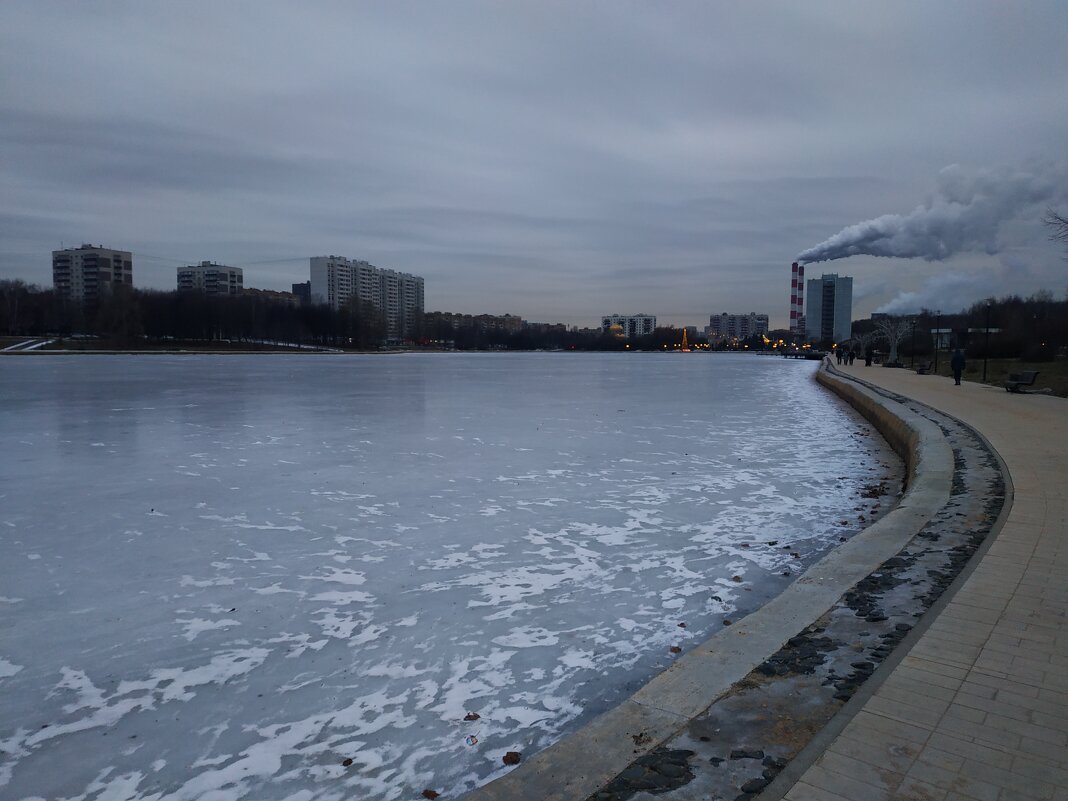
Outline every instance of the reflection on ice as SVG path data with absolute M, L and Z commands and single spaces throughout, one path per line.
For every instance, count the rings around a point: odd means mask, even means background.
M 411 798 L 428 786 L 455 795 L 501 772 L 504 751 L 533 752 L 622 699 L 687 647 L 778 593 L 806 565 L 877 512 L 879 500 L 860 497 L 864 485 L 901 479 L 894 458 L 868 429 L 810 381 L 811 364 L 747 357 L 533 354 L 375 357 L 47 357 L 0 361 L 5 453 L 0 481 L 0 622 L 6 634 L 0 642 L 0 797 L 98 800 Z

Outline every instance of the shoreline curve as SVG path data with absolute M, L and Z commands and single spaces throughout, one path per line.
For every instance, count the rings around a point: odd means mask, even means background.
M 821 617 L 846 591 L 902 549 L 950 499 L 955 457 L 938 426 L 899 404 L 857 383 L 834 374 L 825 361 L 815 379 L 854 408 L 872 424 L 906 463 L 906 490 L 894 509 L 819 560 L 779 595 L 754 612 L 696 646 L 626 700 L 540 752 L 514 770 L 462 796 L 467 801 L 561 801 L 585 798 L 601 789 L 632 762 L 666 742 L 781 647 L 791 637 Z

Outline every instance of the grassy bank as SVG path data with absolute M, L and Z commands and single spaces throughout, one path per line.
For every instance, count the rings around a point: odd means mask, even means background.
M 987 384 L 1002 387 L 1009 374 L 1036 370 L 1039 374 L 1033 389 L 1050 388 L 1058 397 L 1068 397 L 1068 358 L 1059 355 L 1053 361 L 1033 362 L 1018 359 L 992 358 L 987 361 Z M 963 377 L 965 381 L 982 382 L 983 359 L 967 359 Z M 937 373 L 947 377 L 952 375 L 950 368 L 950 353 L 944 352 L 939 354 Z

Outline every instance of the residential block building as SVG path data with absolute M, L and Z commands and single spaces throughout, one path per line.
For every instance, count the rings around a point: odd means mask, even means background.
M 310 281 L 295 283 L 292 284 L 292 294 L 298 298 L 301 306 L 306 306 L 311 304 L 311 298 Z
M 808 280 L 806 289 L 808 308 L 806 316 L 806 337 L 813 342 L 839 342 L 849 339 L 851 335 L 852 311 L 852 278 L 835 274 L 823 274 L 821 278 Z
M 177 268 L 177 289 L 181 291 L 200 291 L 210 295 L 237 295 L 241 293 L 243 288 L 243 269 L 216 264 L 212 262 L 205 261 L 197 265 Z
M 53 271 L 53 286 L 57 296 L 90 305 L 108 294 L 117 286 L 132 286 L 132 253 L 86 244 L 76 248 L 52 251 Z
M 257 288 L 245 288 L 241 292 L 242 296 L 262 300 L 274 305 L 286 304 L 290 306 L 297 307 L 301 305 L 300 298 L 295 294 L 290 292 L 270 290 Z
M 385 322 L 388 340 L 399 340 L 413 335 L 424 310 L 424 279 L 418 276 L 376 267 L 368 262 L 330 255 L 310 258 L 310 296 L 312 304 L 324 304 L 338 310 L 353 300 L 368 304 L 381 314 Z
M 521 317 L 509 314 L 499 315 L 491 315 L 487 314 L 477 315 L 436 311 L 424 314 L 424 322 L 428 330 L 472 328 L 482 331 L 496 331 L 512 334 L 520 333 L 524 326 L 524 322 Z
M 738 339 L 746 339 L 752 336 L 766 335 L 770 329 L 768 314 L 759 314 L 751 312 L 747 314 L 730 314 L 725 312 L 718 315 L 711 315 L 709 325 L 706 329 L 706 335 L 710 337 Z
M 601 327 L 602 331 L 609 333 L 618 325 L 624 337 L 629 339 L 653 334 L 656 327 L 656 316 L 643 314 L 631 315 L 623 315 L 614 314 L 602 316 Z

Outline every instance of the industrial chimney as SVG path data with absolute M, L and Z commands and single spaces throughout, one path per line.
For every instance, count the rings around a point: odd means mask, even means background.
M 804 304 L 804 266 L 794 262 L 791 268 L 791 287 L 790 310 L 789 329 L 792 334 L 804 335 L 804 316 L 803 312 Z

